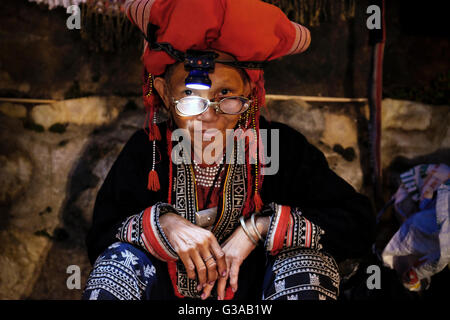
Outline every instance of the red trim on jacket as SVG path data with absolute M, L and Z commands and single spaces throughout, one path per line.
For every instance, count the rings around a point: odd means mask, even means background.
M 284 245 L 286 233 L 290 217 L 290 213 L 291 209 L 289 206 L 282 205 L 279 219 L 278 223 L 276 227 L 275 234 L 273 238 L 273 247 L 271 253 L 274 254 L 278 253 L 283 247 Z

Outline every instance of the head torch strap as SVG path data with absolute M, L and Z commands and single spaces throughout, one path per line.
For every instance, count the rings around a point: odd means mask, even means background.
M 157 51 L 162 51 L 166 52 L 166 53 L 177 61 L 182 62 L 184 62 L 186 58 L 185 57 L 185 53 L 176 49 L 175 49 L 168 43 L 155 43 L 151 44 L 150 42 L 150 46 L 152 50 Z
M 236 68 L 247 69 L 264 69 L 264 68 L 268 63 L 268 61 L 231 61 L 217 60 L 214 62 L 231 66 Z

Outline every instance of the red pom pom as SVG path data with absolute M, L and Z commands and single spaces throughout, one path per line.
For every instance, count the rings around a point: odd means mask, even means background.
M 155 170 L 151 170 L 149 174 L 148 181 L 148 189 L 152 191 L 158 191 L 160 188 L 159 178 L 157 173 Z

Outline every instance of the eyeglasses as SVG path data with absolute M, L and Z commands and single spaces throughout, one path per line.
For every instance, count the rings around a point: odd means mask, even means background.
M 217 113 L 233 115 L 241 114 L 247 110 L 251 104 L 251 100 L 244 97 L 238 96 L 226 97 L 217 102 L 198 96 L 188 96 L 178 100 L 174 100 L 176 110 L 179 115 L 184 116 L 192 116 L 199 115 L 205 112 L 209 107 L 213 107 Z

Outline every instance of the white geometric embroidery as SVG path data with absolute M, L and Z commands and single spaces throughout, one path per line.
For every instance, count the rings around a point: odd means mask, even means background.
M 309 273 L 310 280 L 310 284 L 313 285 L 320 286 L 320 283 L 319 276 L 315 274 Z
M 277 292 L 281 291 L 285 289 L 285 280 L 282 280 L 275 283 L 275 288 L 276 292 Z
M 96 289 L 92 291 L 90 295 L 89 300 L 97 300 L 98 298 L 98 294 L 99 296 L 100 289 Z
M 319 295 L 319 300 L 326 300 L 326 297 L 324 295 L 320 294 Z
M 154 275 L 156 271 L 155 267 L 152 264 L 151 268 L 149 265 L 146 265 L 144 268 L 144 276 L 147 277 L 154 276 Z
M 138 260 L 140 260 L 134 254 L 127 250 L 124 251 L 126 252 L 121 252 L 122 257 L 125 258 L 124 265 L 128 267 L 130 266 L 130 263 L 134 265 L 136 265 Z
M 117 259 L 117 255 L 116 254 L 112 254 L 114 255 L 111 255 L 111 259 Z
M 121 243 L 117 242 L 112 244 L 109 246 L 109 249 L 113 249 L 118 247 L 121 245 L 119 244 Z
M 287 300 L 298 300 L 298 295 L 296 294 L 292 294 L 294 295 L 289 295 L 287 296 Z

